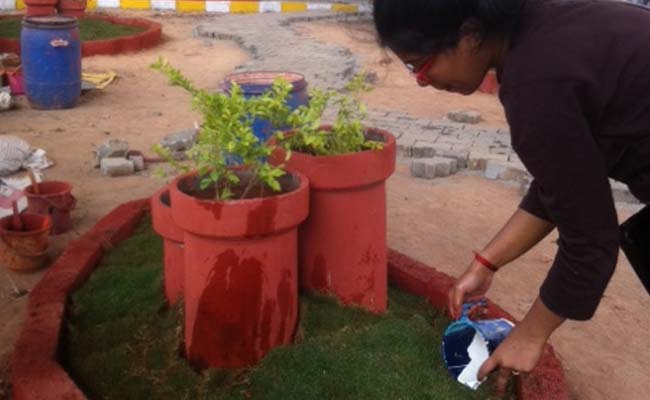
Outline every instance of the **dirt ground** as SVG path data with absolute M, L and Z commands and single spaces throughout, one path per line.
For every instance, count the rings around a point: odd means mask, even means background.
M 84 59 L 84 70 L 116 71 L 121 78 L 103 91 L 86 95 L 79 107 L 72 110 L 49 112 L 32 110 L 26 105 L 19 110 L 0 114 L 0 134 L 14 134 L 45 150 L 57 164 L 46 172 L 47 179 L 71 181 L 79 204 L 73 215 L 75 231 L 53 238 L 53 256 L 59 253 L 66 243 L 89 229 L 100 217 L 122 202 L 147 196 L 164 183 L 147 173 L 125 178 L 106 178 L 93 168 L 92 150 L 108 138 L 127 139 L 132 147 L 146 152 L 165 135 L 191 126 L 198 116 L 189 109 L 189 97 L 179 89 L 168 87 L 164 78 L 146 67 L 161 54 L 181 69 L 201 87 L 217 87 L 222 78 L 248 57 L 233 43 L 192 39 L 191 30 L 204 17 L 188 16 L 156 16 L 151 12 L 136 13 L 163 22 L 165 42 L 158 47 L 138 54 L 112 57 L 101 56 Z M 460 274 L 469 262 L 472 250 L 485 244 L 515 209 L 520 199 L 518 188 L 474 176 L 457 175 L 450 178 L 427 181 L 410 178 L 406 164 L 401 164 L 388 184 L 389 246 L 454 275 Z M 566 323 L 551 339 L 564 364 L 570 388 L 576 399 L 598 400 L 613 399 L 642 400 L 650 390 L 650 339 L 647 333 L 650 329 L 649 299 L 623 256 L 596 317 L 588 323 Z M 503 111 L 496 97 L 481 94 L 466 97 L 419 88 L 397 62 L 392 62 L 375 46 L 366 25 L 343 26 L 330 23 L 308 23 L 297 26 L 298 31 L 317 40 L 344 45 L 360 56 L 365 68 L 377 73 L 379 80 L 376 90 L 365 99 L 371 108 L 396 109 L 432 119 L 440 118 L 453 109 L 463 108 L 479 110 L 488 126 L 505 126 Z M 499 274 L 490 293 L 492 298 L 520 319 L 534 299 L 555 252 L 554 236 L 549 238 Z M 3 270 L 0 276 L 0 368 L 0 399 L 2 395 L 1 381 L 6 382 L 12 346 L 22 322 L 27 296 L 16 298 L 11 295 L 12 281 L 21 289 L 30 289 L 44 273 L 18 274 Z M 630 210 L 624 209 L 620 216 L 629 216 Z

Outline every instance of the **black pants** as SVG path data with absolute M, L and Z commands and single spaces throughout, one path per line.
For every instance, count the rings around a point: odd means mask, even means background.
M 621 226 L 621 247 L 645 288 L 650 295 L 650 206 L 648 206 L 624 222 Z

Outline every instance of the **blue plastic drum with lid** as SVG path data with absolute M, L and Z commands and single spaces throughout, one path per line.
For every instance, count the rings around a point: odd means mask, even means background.
M 72 17 L 54 15 L 56 16 L 41 16 L 27 17 L 22 21 L 21 42 L 21 54 L 24 76 L 25 92 L 28 100 L 33 107 L 41 109 L 58 109 L 71 108 L 76 105 L 81 93 L 81 44 L 77 19 Z
M 233 83 L 237 83 L 241 87 L 245 97 L 248 98 L 261 95 L 270 89 L 273 83 L 276 78 L 282 78 L 291 84 L 293 88 L 287 101 L 289 108 L 293 110 L 303 105 L 307 105 L 309 101 L 307 90 L 307 83 L 303 75 L 292 72 L 245 72 L 230 75 L 225 78 L 224 83 L 224 89 L 228 94 Z M 263 141 L 268 140 L 275 130 L 284 128 L 282 127 L 273 127 L 269 121 L 257 118 L 253 123 L 253 131 L 256 137 Z

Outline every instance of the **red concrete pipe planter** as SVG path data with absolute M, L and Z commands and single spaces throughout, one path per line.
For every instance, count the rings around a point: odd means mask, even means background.
M 25 0 L 24 3 L 26 7 L 26 16 L 35 16 L 52 15 L 56 14 L 56 8 L 57 0 Z
M 60 0 L 24 0 L 24 4 L 28 7 L 33 6 L 38 6 L 36 7 L 43 6 L 47 6 L 56 7 L 56 6 L 59 1 Z
M 331 156 L 315 156 L 294 151 L 287 164 L 288 168 L 305 174 L 310 179 L 310 213 L 308 219 L 299 228 L 299 246 L 300 288 L 334 295 L 344 304 L 359 306 L 376 313 L 383 313 L 387 308 L 386 235 L 386 204 L 385 181 L 394 171 L 396 154 L 395 139 L 390 133 L 377 129 L 368 129 L 369 135 L 384 141 L 384 149 L 379 151 L 367 151 Z M 280 149 L 273 157 L 273 162 L 280 163 L 285 159 Z
M 56 13 L 56 9 L 54 6 L 46 5 L 37 5 L 33 6 L 27 6 L 26 9 L 26 16 L 42 16 L 55 15 Z
M 87 18 L 103 20 L 111 23 L 144 28 L 144 31 L 134 35 L 112 39 L 91 41 L 86 41 L 82 42 L 82 56 L 85 57 L 96 55 L 111 55 L 120 53 L 140 51 L 158 45 L 162 37 L 162 29 L 161 24 L 141 18 L 126 18 L 98 15 L 91 15 L 85 14 L 82 18 Z M 5 52 L 20 53 L 20 43 L 18 39 L 0 39 L 0 52 Z M 15 14 L 6 16 L 0 16 L 0 18 L 15 18 Z M 51 14 L 55 12 L 55 6 L 51 5 Z M 72 2 L 72 0 L 65 0 Z
M 151 199 L 144 199 L 120 205 L 96 224 L 91 230 L 69 245 L 30 293 L 25 320 L 14 348 L 11 373 L 12 399 L 17 400 L 58 400 L 62 399 L 79 400 L 87 398 L 66 372 L 58 360 L 61 327 L 67 299 L 89 276 L 101 260 L 104 246 L 112 247 L 129 237 L 145 212 Z M 434 307 L 444 310 L 447 291 L 454 281 L 451 277 L 395 251 L 389 250 L 388 269 L 390 283 L 411 294 L 429 299 Z M 561 364 L 554 353 L 552 347 L 548 345 L 537 367 L 529 375 L 516 377 L 518 400 L 567 400 L 569 396 Z M 497 318 L 508 314 L 493 303 L 489 303 L 487 318 Z
M 175 305 L 183 295 L 184 267 L 184 255 L 183 232 L 172 219 L 171 204 L 169 189 L 166 187 L 154 194 L 151 198 L 151 209 L 153 229 L 163 238 L 164 280 L 164 290 L 166 299 L 170 305 Z
M 78 18 L 82 18 L 84 16 L 87 5 L 87 0 L 59 0 L 58 3 L 57 8 L 61 14 Z
M 37 184 L 39 193 L 35 193 L 34 187 L 31 185 L 23 190 L 28 201 L 28 211 L 34 213 L 44 215 L 50 215 L 53 221 L 52 234 L 56 235 L 64 233 L 70 229 L 72 225 L 70 217 L 70 212 L 75 208 L 77 199 L 71 194 L 72 187 L 68 182 L 50 181 Z
M 309 199 L 308 180 L 301 173 L 291 173 L 282 177 L 282 187 L 289 190 L 285 193 L 262 198 L 222 201 L 203 199 L 193 196 L 199 181 L 196 175 L 186 175 L 174 182 L 170 188 L 173 221 L 184 231 L 185 259 L 184 302 L 186 356 L 195 367 L 237 368 L 254 365 L 272 348 L 291 343 L 297 321 L 298 308 L 297 227 L 307 216 Z

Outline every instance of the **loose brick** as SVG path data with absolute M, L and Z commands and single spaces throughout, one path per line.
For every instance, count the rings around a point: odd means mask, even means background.
M 436 157 L 432 158 L 434 159 L 427 160 L 426 169 L 426 175 L 434 177 L 446 177 L 450 175 L 452 170 L 452 160 L 446 158 Z
M 447 158 L 455 160 L 456 166 L 458 169 L 462 169 L 467 168 L 467 164 L 470 154 L 468 151 L 450 150 L 436 150 L 436 157 L 442 157 Z
M 410 171 L 411 169 L 411 175 L 415 177 L 425 178 L 426 168 L 425 161 L 423 160 L 415 160 L 411 162 Z
M 131 175 L 134 173 L 135 167 L 133 162 L 124 158 L 105 158 L 101 160 L 100 165 L 101 171 L 106 175 L 113 177 Z
M 452 121 L 460 123 L 476 124 L 482 120 L 481 113 L 476 111 L 462 110 L 455 110 L 457 111 L 452 111 L 447 114 L 447 118 Z
M 488 160 L 486 166 L 485 173 L 484 171 L 484 176 L 489 179 L 495 180 L 500 179 L 501 174 L 508 168 L 505 163 L 493 160 Z
M 416 158 L 431 158 L 435 156 L 435 151 L 431 143 L 422 142 L 418 140 L 411 149 L 411 157 Z

